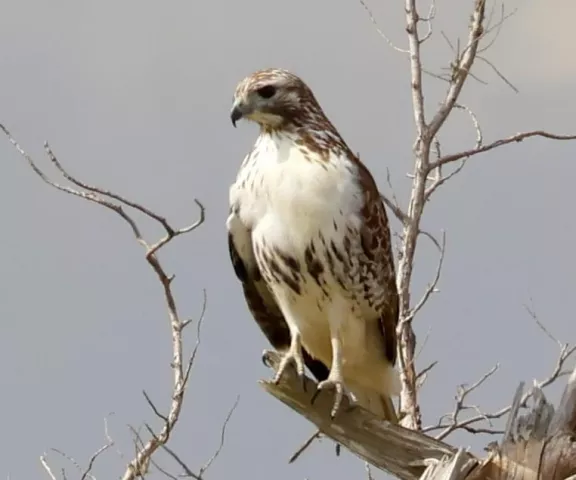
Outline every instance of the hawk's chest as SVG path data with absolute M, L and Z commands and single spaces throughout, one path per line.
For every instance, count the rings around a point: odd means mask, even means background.
M 322 158 L 306 150 L 289 139 L 273 139 L 269 137 L 261 137 L 253 150 L 244 163 L 235 184 L 231 189 L 230 200 L 232 205 L 237 205 L 240 218 L 253 232 L 258 228 L 266 230 L 267 237 L 272 240 L 276 237 L 277 242 L 294 245 L 309 241 L 310 237 L 326 230 L 332 230 L 337 223 L 344 228 L 348 223 L 357 224 L 363 201 L 361 190 L 358 183 L 356 165 L 346 157 L 332 154 Z

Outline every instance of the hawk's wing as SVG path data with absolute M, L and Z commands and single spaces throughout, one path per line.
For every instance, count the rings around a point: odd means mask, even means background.
M 373 304 L 376 310 L 381 315 L 379 319 L 381 328 L 383 345 L 387 358 L 393 366 L 397 356 L 397 339 L 396 328 L 399 318 L 399 298 L 397 288 L 394 262 L 389 225 L 386 210 L 373 177 L 365 166 L 358 159 L 360 181 L 364 192 L 364 206 L 362 212 L 364 221 L 361 232 L 362 249 L 368 261 L 367 265 L 368 277 L 365 281 L 364 290 L 365 294 L 373 298 Z
M 228 226 L 228 242 L 231 261 L 237 277 L 241 281 L 245 298 L 249 309 L 256 322 L 270 343 L 276 350 L 285 351 L 289 348 L 291 338 L 288 326 L 276 302 L 262 277 L 254 256 L 252 246 L 251 232 L 236 218 L 229 219 Z M 328 377 L 329 369 L 321 362 L 312 358 L 304 348 L 303 350 L 305 364 L 318 381 L 322 381 Z

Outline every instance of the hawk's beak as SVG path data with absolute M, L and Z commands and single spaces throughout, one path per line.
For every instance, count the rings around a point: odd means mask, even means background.
M 252 113 L 252 108 L 242 101 L 238 99 L 238 101 L 234 103 L 232 110 L 230 115 L 233 126 L 236 127 L 237 121 L 243 118 Z
M 241 109 L 238 105 L 235 105 L 232 110 L 230 116 L 233 126 L 236 127 L 236 122 L 242 118 L 243 117 L 243 113 Z

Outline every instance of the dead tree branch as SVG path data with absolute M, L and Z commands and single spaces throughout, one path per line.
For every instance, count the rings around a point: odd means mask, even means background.
M 391 40 L 379 26 L 377 21 L 373 14 L 372 10 L 368 6 L 364 0 L 360 0 L 361 5 L 363 6 L 369 17 L 369 18 L 377 32 L 386 42 L 390 47 L 398 52 L 403 53 L 409 53 L 409 51 L 405 49 L 400 48 L 394 44 Z
M 425 97 L 422 76 L 424 72 L 421 45 L 432 33 L 432 20 L 437 12 L 433 2 L 428 17 L 419 14 L 416 0 L 405 0 L 405 18 L 410 66 L 411 98 L 416 135 L 413 146 L 414 168 L 409 176 L 412 180 L 411 191 L 407 209 L 403 210 L 396 199 L 390 200 L 388 196 L 383 196 L 384 202 L 402 224 L 397 280 L 400 299 L 400 319 L 397 330 L 399 345 L 398 363 L 400 368 L 402 387 L 400 399 L 400 409 L 403 415 L 402 425 L 414 429 L 420 429 L 422 424 L 417 395 L 418 386 L 415 362 L 416 338 L 412 324 L 416 314 L 423 308 L 439 281 L 439 268 L 423 298 L 414 305 L 410 292 L 415 256 L 419 235 L 425 233 L 420 228 L 426 204 L 437 189 L 462 171 L 468 158 L 477 154 L 490 151 L 501 146 L 535 136 L 539 136 L 557 140 L 576 140 L 576 135 L 558 135 L 538 130 L 519 134 L 484 145 L 480 123 L 472 110 L 461 103 L 460 98 L 464 86 L 472 71 L 475 61 L 479 58 L 490 66 L 506 83 L 515 88 L 489 60 L 480 57 L 479 53 L 483 52 L 493 44 L 499 33 L 502 25 L 513 13 L 506 15 L 503 5 L 497 22 L 491 25 L 494 9 L 487 16 L 485 0 L 473 0 L 467 38 L 460 49 L 460 42 L 452 42 L 441 32 L 455 56 L 450 66 L 450 74 L 442 78 L 449 84 L 437 110 L 428 118 L 425 109 Z M 457 107 L 468 113 L 476 133 L 476 141 L 473 149 L 454 154 L 443 155 L 440 147 L 439 134 L 449 116 Z M 455 161 L 460 161 L 459 166 L 444 174 L 442 167 Z M 418 27 L 422 22 L 427 29 L 426 33 L 420 34 Z M 362 4 L 369 14 L 372 21 L 377 23 L 363 0 Z M 444 250 L 437 241 L 441 253 L 440 268 L 444 255 Z M 489 40 L 487 35 L 493 31 L 495 35 Z M 380 34 L 387 38 L 379 29 Z
M 63 177 L 75 187 L 60 184 L 50 179 L 17 142 L 5 126 L 0 124 L 0 128 L 19 153 L 25 158 L 32 169 L 43 181 L 52 187 L 64 192 L 98 204 L 115 212 L 128 224 L 136 240 L 145 249 L 145 259 L 155 273 L 161 285 L 167 307 L 171 333 L 173 354 L 171 364 L 173 376 L 173 385 L 168 413 L 164 415 L 154 405 L 146 393 L 144 395 L 155 414 L 162 420 L 163 425 L 159 432 L 153 434 L 149 440 L 138 446 L 134 459 L 129 462 L 121 479 L 126 480 L 134 480 L 145 475 L 152 457 L 156 450 L 167 443 L 180 415 L 190 371 L 193 363 L 199 340 L 190 359 L 184 362 L 183 345 L 183 331 L 190 322 L 181 320 L 171 286 L 174 276 L 167 273 L 156 255 L 159 250 L 177 237 L 193 231 L 203 223 L 205 218 L 205 211 L 203 206 L 198 200 L 194 200 L 200 211 L 199 219 L 187 227 L 176 229 L 166 219 L 138 203 L 127 199 L 113 192 L 87 184 L 69 173 L 62 165 L 49 145 L 45 143 L 44 147 L 49 159 Z M 144 239 L 137 223 L 126 210 L 127 207 L 137 210 L 163 227 L 165 235 L 156 242 L 151 243 Z M 107 445 L 94 454 L 82 478 L 89 476 L 94 462 L 99 455 L 111 445 Z M 44 455 L 41 459 L 44 469 L 52 476 Z M 201 322 L 197 322 L 200 329 Z
M 496 148 L 513 143 L 517 143 L 532 137 L 542 137 L 555 140 L 576 140 L 576 135 L 562 135 L 554 134 L 540 130 L 534 131 L 521 133 L 502 139 L 498 140 L 486 145 L 459 153 L 444 156 L 438 160 L 431 163 L 429 167 L 430 171 L 443 165 L 460 160 L 464 158 L 468 158 L 478 154 L 487 152 Z
M 443 440 L 457 430 L 463 430 L 473 434 L 480 433 L 494 435 L 505 433 L 501 428 L 494 428 L 491 421 L 500 419 L 507 415 L 517 407 L 512 404 L 493 412 L 483 412 L 479 406 L 466 403 L 467 397 L 475 391 L 495 374 L 499 366 L 497 365 L 469 387 L 462 385 L 458 387 L 454 408 L 452 412 L 442 416 L 436 424 L 423 428 L 423 432 L 441 431 L 435 438 L 439 440 Z M 545 379 L 534 382 L 534 389 L 542 390 L 560 379 L 566 371 L 567 364 L 573 357 L 576 351 L 576 345 L 571 346 L 560 342 L 554 337 L 538 319 L 534 311 L 526 307 L 529 313 L 543 332 L 558 345 L 559 350 L 555 365 L 550 373 Z M 532 398 L 534 390 L 526 393 L 519 398 L 517 408 L 527 408 L 529 402 Z M 466 411 L 472 411 L 477 413 L 462 420 L 459 416 Z

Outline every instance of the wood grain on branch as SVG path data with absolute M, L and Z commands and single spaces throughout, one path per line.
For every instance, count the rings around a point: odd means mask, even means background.
M 312 397 L 316 390 L 316 382 L 305 377 L 306 390 L 302 389 L 302 383 L 291 367 L 277 386 L 268 381 L 260 381 L 261 385 L 266 391 L 315 424 L 322 433 L 344 446 L 352 452 L 375 467 L 386 471 L 403 480 L 417 480 L 425 471 L 431 459 L 440 460 L 447 455 L 452 456 L 457 450 L 446 444 L 416 431 L 381 421 L 369 412 L 357 406 L 351 406 L 348 399 L 344 398 L 342 406 L 334 421 L 329 418 L 333 401 L 332 392 L 322 391 L 315 402 L 311 403 Z M 267 361 L 276 370 L 279 363 L 279 356 L 274 352 L 270 352 Z M 472 455 L 466 454 L 469 459 L 473 459 Z
M 334 420 L 329 417 L 333 400 L 330 392 L 321 392 L 315 404 L 310 403 L 317 383 L 305 377 L 305 388 L 293 369 L 288 370 L 278 386 L 269 381 L 260 381 L 265 390 L 314 424 L 324 435 L 332 439 L 375 467 L 392 474 L 402 480 L 563 480 L 576 473 L 576 371 L 575 367 L 557 411 L 547 402 L 541 388 L 535 385 L 531 392 L 524 392 L 524 383 L 518 387 L 512 403 L 507 427 L 501 443 L 497 445 L 492 444 L 487 447 L 489 453 L 486 458 L 480 459 L 462 449 L 457 449 L 424 433 L 379 420 L 369 412 L 344 400 L 343 407 Z M 267 361 L 276 370 L 279 363 L 279 355 L 270 351 Z M 527 414 L 521 415 L 527 397 L 532 399 L 532 406 Z

